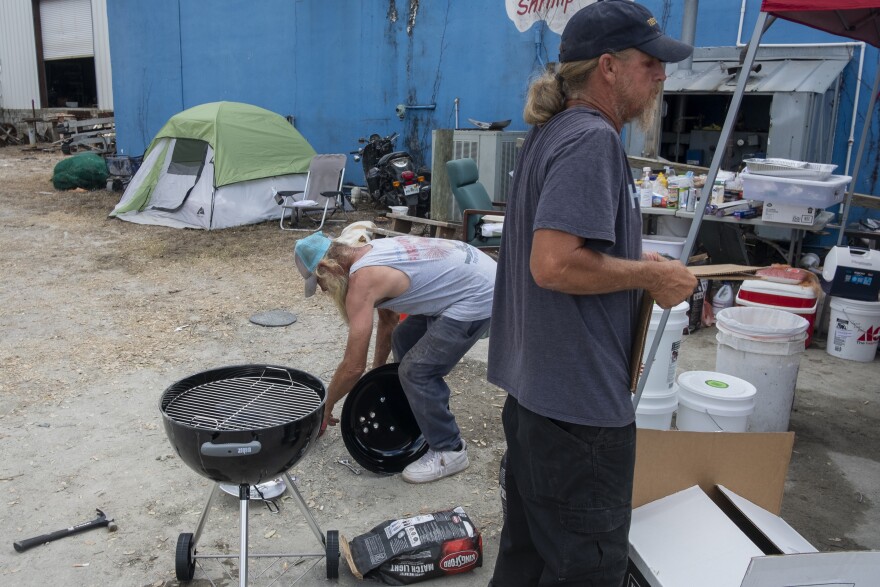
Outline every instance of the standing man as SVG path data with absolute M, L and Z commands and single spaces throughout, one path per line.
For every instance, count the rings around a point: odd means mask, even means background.
M 693 290 L 697 281 L 681 263 L 652 255 L 642 256 L 640 203 L 620 136 L 623 124 L 634 119 L 648 125 L 665 77 L 664 62 L 678 62 L 691 54 L 693 47 L 665 36 L 646 7 L 625 0 L 601 0 L 576 12 L 562 32 L 558 69 L 532 82 L 524 111 L 524 120 L 532 126 L 519 155 L 507 209 L 496 287 L 487 379 L 509 393 L 502 415 L 508 450 L 505 483 L 507 511 L 492 583 L 494 587 L 564 585 L 620 587 L 626 570 L 636 436 L 629 367 L 642 289 L 666 309 L 684 300 Z
M 489 328 L 496 264 L 488 255 L 460 241 L 406 236 L 373 240 L 357 248 L 332 241 L 318 232 L 296 242 L 295 262 L 305 281 L 305 297 L 313 296 L 317 286 L 331 295 L 350 329 L 344 355 L 328 386 L 323 425 L 339 422 L 332 415 L 333 405 L 351 390 L 365 370 L 373 327 L 374 309 L 379 309 L 373 368 L 385 365 L 390 351 L 399 364 L 398 376 L 411 408 L 430 449 L 419 460 L 407 466 L 401 475 L 409 483 L 423 483 L 437 480 L 464 470 L 469 464 L 466 445 L 449 406 L 450 389 L 443 379 L 464 355 Z M 410 315 L 399 323 L 399 313 Z

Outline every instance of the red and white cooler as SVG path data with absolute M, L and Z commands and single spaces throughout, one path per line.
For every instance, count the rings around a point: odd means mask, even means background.
M 807 336 L 805 343 L 805 348 L 809 347 L 812 340 L 818 303 L 816 292 L 812 288 L 795 284 L 782 283 L 759 279 L 743 281 L 736 298 L 735 302 L 737 306 L 772 308 L 790 312 L 800 315 L 808 321 Z

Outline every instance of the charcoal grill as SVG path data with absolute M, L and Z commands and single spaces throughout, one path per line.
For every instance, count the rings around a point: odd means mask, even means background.
M 267 365 L 243 365 L 210 370 L 188 377 L 169 386 L 161 396 L 160 405 L 165 430 L 173 447 L 182 460 L 196 472 L 214 482 L 194 533 L 181 533 L 178 538 L 175 561 L 177 579 L 187 582 L 193 578 L 197 559 L 235 558 L 236 555 L 207 555 L 198 553 L 196 546 L 221 483 L 238 485 L 241 532 L 239 559 L 239 583 L 243 587 L 248 583 L 248 558 L 272 557 L 325 558 L 327 578 L 338 578 L 339 552 L 338 532 L 331 530 L 324 535 L 308 508 L 288 470 L 302 458 L 319 433 L 327 393 L 322 382 L 310 374 L 291 368 Z M 324 551 L 315 553 L 249 554 L 248 549 L 248 513 L 252 486 L 281 476 Z

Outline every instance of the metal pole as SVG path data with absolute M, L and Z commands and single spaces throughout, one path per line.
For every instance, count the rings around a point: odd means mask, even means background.
M 710 193 L 706 188 L 711 189 L 723 159 L 725 148 L 733 130 L 750 72 L 754 63 L 758 46 L 768 18 L 768 14 L 760 11 L 742 68 L 737 75 L 737 83 L 708 173 L 701 197 L 689 230 L 680 261 L 686 265 L 696 240 Z M 665 309 L 662 315 L 653 341 L 644 362 L 644 371 L 640 377 L 633 403 L 637 409 L 664 330 L 670 314 L 671 309 Z
M 845 196 L 840 224 L 840 229 L 837 242 L 837 246 L 841 246 L 845 235 L 845 231 L 855 186 L 855 181 L 858 176 L 860 169 L 867 136 L 870 130 L 870 126 L 880 84 L 880 62 L 878 65 L 867 113 L 865 119 L 854 166 L 852 180 Z M 861 81 L 857 79 L 857 84 Z

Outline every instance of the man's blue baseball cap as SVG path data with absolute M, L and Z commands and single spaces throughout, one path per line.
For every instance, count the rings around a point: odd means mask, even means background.
M 314 272 L 318 264 L 324 257 L 329 249 L 332 241 L 321 232 L 317 232 L 296 242 L 294 251 L 295 263 L 297 268 L 305 280 L 305 298 L 311 297 L 315 292 L 317 288 L 317 278 Z
M 567 23 L 561 36 L 559 59 L 561 63 L 587 60 L 599 57 L 603 54 L 619 52 L 631 48 L 635 48 L 664 62 L 675 63 L 684 60 L 693 53 L 693 47 L 664 34 L 655 18 L 647 8 L 630 0 L 598 0 L 575 13 Z

